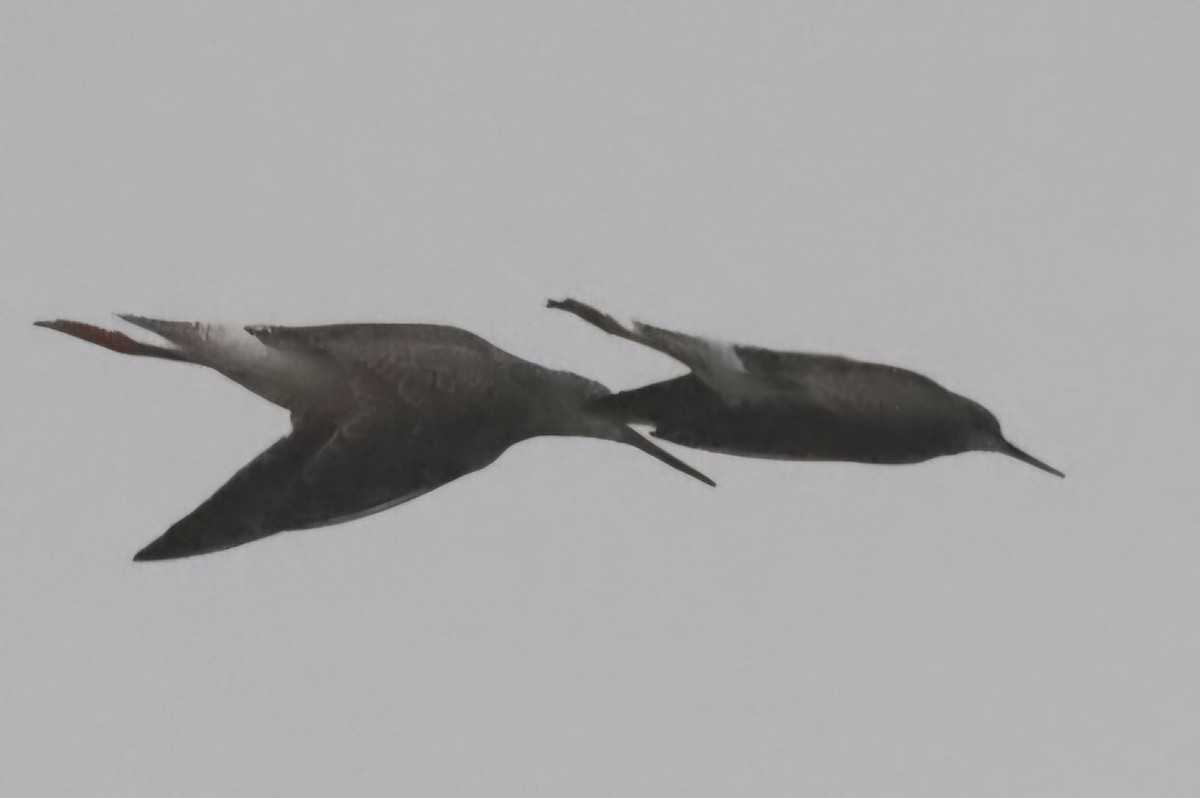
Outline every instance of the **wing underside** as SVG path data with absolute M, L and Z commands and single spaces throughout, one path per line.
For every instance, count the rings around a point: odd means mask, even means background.
M 300 493 L 303 469 L 332 436 L 334 428 L 322 426 L 299 427 L 265 450 L 237 472 L 209 498 L 135 555 L 134 560 L 155 560 L 179 558 L 228 549 L 272 534 L 303 520 L 289 502 Z
M 421 495 L 493 460 L 504 448 L 463 459 L 461 447 L 443 446 L 437 435 L 414 435 L 412 426 L 389 419 L 361 417 L 339 425 L 305 421 L 246 465 L 204 502 L 136 555 L 135 560 L 159 560 L 192 556 L 231 548 L 281 532 L 331 525 L 377 512 Z

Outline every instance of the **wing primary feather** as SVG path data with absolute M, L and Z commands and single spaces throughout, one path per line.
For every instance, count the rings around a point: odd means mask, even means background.
M 236 473 L 209 498 L 134 556 L 135 561 L 175 559 L 213 552 L 238 546 L 294 527 L 294 519 L 289 517 L 288 504 L 295 496 L 305 465 L 333 434 L 333 427 L 324 425 L 307 425 L 298 427 L 264 451 Z

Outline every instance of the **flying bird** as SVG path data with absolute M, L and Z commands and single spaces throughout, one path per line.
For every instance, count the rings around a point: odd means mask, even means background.
M 591 306 L 572 299 L 547 301 L 548 307 L 569 312 L 608 333 L 658 350 L 690 368 L 688 375 L 593 399 L 589 407 L 624 422 L 654 424 L 653 436 L 682 445 L 717 452 L 762 458 L 904 464 L 969 451 L 999 452 L 1061 477 L 1063 473 L 1016 447 L 1005 438 L 996 417 L 979 403 L 950 391 L 925 376 L 905 369 L 830 355 L 780 351 L 718 342 L 635 322 L 629 328 Z
M 548 369 L 503 351 L 473 333 L 455 327 L 426 324 L 349 324 L 304 327 L 264 326 L 234 327 L 121 315 L 124 320 L 164 338 L 168 345 L 144 343 L 119 332 L 67 319 L 35 323 L 121 353 L 193 363 L 213 369 L 291 413 L 292 430 L 242 468 L 202 504 L 135 555 L 134 560 L 168 560 L 227 549 L 283 531 L 327 526 L 378 512 L 414 498 L 490 464 L 512 445 L 536 436 L 582 436 L 626 443 L 711 486 L 714 482 L 614 418 L 588 409 L 587 402 L 610 393 L 603 385 L 572 373 Z

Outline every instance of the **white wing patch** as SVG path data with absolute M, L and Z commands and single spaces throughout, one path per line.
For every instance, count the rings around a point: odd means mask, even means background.
M 296 412 L 333 402 L 343 382 L 336 366 L 306 352 L 268 346 L 244 328 L 238 326 L 161 320 L 131 315 L 120 315 L 126 321 L 151 331 L 174 344 L 194 361 L 212 368 L 268 401 Z
M 687 366 L 704 382 L 724 397 L 734 401 L 747 401 L 775 393 L 775 388 L 757 375 L 747 370 L 734 345 L 713 340 L 671 331 L 634 321 L 633 326 L 637 338 L 647 345 L 675 358 Z
M 197 325 L 194 339 L 183 344 L 205 363 L 254 393 L 275 404 L 294 410 L 324 403 L 335 381 L 335 370 L 315 357 L 301 351 L 278 349 L 267 345 L 241 327 L 225 325 Z

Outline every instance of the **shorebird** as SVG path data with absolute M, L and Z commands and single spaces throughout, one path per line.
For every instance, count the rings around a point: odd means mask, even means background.
M 687 375 L 595 399 L 589 406 L 624 422 L 652 424 L 654 437 L 698 449 L 762 458 L 904 464 L 967 451 L 990 451 L 1005 454 L 1062 478 L 1063 473 L 1019 449 L 1005 438 L 996 417 L 979 403 L 948 390 L 927 377 L 902 368 L 829 355 L 776 351 L 755 347 L 721 343 L 636 322 L 628 327 L 585 303 L 568 299 L 547 301 L 548 307 L 569 312 L 610 334 L 648 346 L 679 361 L 691 370 Z
M 283 531 L 320 527 L 351 520 L 398 505 L 490 464 L 515 443 L 537 436 L 584 436 L 626 443 L 711 486 L 715 483 L 618 420 L 586 409 L 586 402 L 609 393 L 603 385 L 572 373 L 548 369 L 503 351 L 473 333 L 454 327 L 425 324 L 352 324 L 306 327 L 264 326 L 232 327 L 121 315 L 124 320 L 164 338 L 168 345 L 144 343 L 117 331 L 65 319 L 35 323 L 121 353 L 181 361 L 209 367 L 291 413 L 292 430 L 241 469 L 201 505 L 136 554 L 135 560 L 173 559 L 227 549 Z

